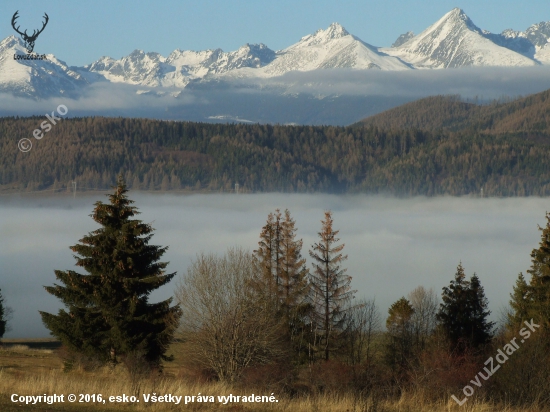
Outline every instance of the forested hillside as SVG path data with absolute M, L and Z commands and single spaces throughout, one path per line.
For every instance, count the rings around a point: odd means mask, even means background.
M 405 113 L 408 119 L 417 119 L 416 128 L 406 127 L 408 121 L 358 127 L 332 127 L 192 123 L 120 118 L 84 118 L 62 119 L 40 140 L 33 139 L 33 132 L 46 118 L 0 118 L 0 190 L 5 191 L 63 190 L 75 179 L 79 189 L 109 189 L 121 172 L 132 189 L 149 190 L 192 190 L 231 191 L 238 182 L 241 191 L 251 192 L 264 191 L 354 193 L 387 193 L 399 195 L 479 194 L 481 190 L 488 196 L 550 195 L 550 134 L 545 116 L 549 102 L 547 93 L 506 104 L 483 107 L 439 97 L 431 98 L 396 109 L 393 113 Z M 32 150 L 25 153 L 18 150 L 17 142 L 24 137 L 33 142 Z M 439 118 L 433 107 L 442 109 Z M 491 118 L 491 127 L 484 127 Z M 460 126 L 461 121 L 471 126 Z
M 487 105 L 480 105 L 461 101 L 460 96 L 434 96 L 415 101 L 367 118 L 353 126 L 365 127 L 374 126 L 385 130 L 392 129 L 403 129 L 416 128 L 426 130 L 438 130 L 443 129 L 455 131 L 464 130 L 475 131 L 498 134 L 516 132 L 522 135 L 527 135 L 543 133 L 549 135 L 550 105 L 550 89 L 543 92 L 515 100 L 504 102 L 496 101 Z

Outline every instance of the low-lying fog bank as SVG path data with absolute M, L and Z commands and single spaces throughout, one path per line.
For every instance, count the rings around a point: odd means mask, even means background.
M 458 263 L 462 262 L 468 277 L 475 271 L 481 278 L 495 321 L 508 299 L 518 273 L 530 267 L 530 251 L 539 245 L 540 235 L 536 225 L 546 225 L 545 213 L 550 203 L 549 198 L 459 198 L 451 197 L 429 198 L 420 197 L 405 199 L 371 196 L 299 195 L 280 194 L 250 195 L 155 195 L 129 192 L 142 213 L 139 218 L 156 228 L 151 244 L 170 247 L 163 260 L 170 262 L 168 270 L 182 273 L 196 254 L 201 251 L 223 253 L 228 247 L 239 245 L 253 250 L 257 245 L 259 233 L 270 211 L 288 208 L 296 221 L 298 236 L 304 240 L 303 254 L 311 265 L 307 251 L 316 240 L 324 210 L 331 209 L 334 213 L 334 225 L 350 259 L 344 264 L 353 278 L 352 287 L 358 290 L 357 297 L 375 298 L 385 321 L 390 304 L 420 285 L 440 293 L 453 277 Z M 12 329 L 5 337 L 44 337 L 49 335 L 41 322 L 38 310 L 57 312 L 61 303 L 42 288 L 55 282 L 54 270 L 76 269 L 69 247 L 98 226 L 89 216 L 96 200 L 108 201 L 104 195 L 77 195 L 76 200 L 71 197 L 0 196 L 0 288 L 8 304 L 13 310 Z M 175 282 L 152 294 L 152 302 L 172 295 Z

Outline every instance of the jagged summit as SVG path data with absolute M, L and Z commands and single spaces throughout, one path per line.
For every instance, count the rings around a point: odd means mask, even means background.
M 520 36 L 525 36 L 529 40 L 536 46 L 543 47 L 547 45 L 550 39 L 550 21 L 548 22 L 541 22 L 533 25 L 528 28 L 524 33 L 520 33 Z
M 519 32 L 517 37 L 524 38 L 533 45 L 535 50 L 534 54 L 534 58 L 539 61 L 546 64 L 550 64 L 550 21 L 548 22 L 540 22 L 529 27 L 524 33 Z
M 409 32 L 400 35 L 392 45 L 391 47 L 394 48 L 399 46 L 405 43 L 416 35 L 411 31 L 407 31 Z
M 327 30 L 325 30 L 325 34 L 331 38 L 339 38 L 350 34 L 343 26 L 336 22 L 335 22 L 331 24 Z M 319 30 L 320 33 L 323 30 Z
M 322 44 L 326 44 L 332 40 L 339 39 L 351 35 L 343 26 L 338 23 L 333 23 L 325 30 L 321 29 L 317 30 L 314 34 L 308 35 L 303 37 L 298 44 L 305 47 L 318 45 Z
M 19 38 L 14 35 L 11 35 L 0 41 L 0 50 L 7 48 L 16 47 L 14 46 L 19 45 L 22 49 L 20 50 L 24 51 L 24 42 Z
M 466 26 L 474 30 L 481 31 L 466 14 L 461 8 L 454 8 L 440 19 L 435 25 L 449 22 L 452 24 L 463 22 Z
M 162 85 L 161 76 L 165 73 L 164 69 L 164 63 L 166 59 L 158 53 L 153 52 L 145 53 L 144 51 L 136 49 L 127 56 L 119 60 L 115 60 L 109 57 L 103 57 L 97 61 L 86 67 L 89 71 L 101 74 L 108 80 L 114 82 L 120 82 L 132 84 L 138 84 L 155 87 Z
M 534 60 L 505 47 L 500 46 L 493 41 L 479 28 L 473 22 L 462 9 L 456 8 L 446 14 L 435 23 L 419 34 L 397 47 L 383 50 L 389 54 L 411 63 L 417 68 L 453 68 L 467 66 L 531 66 L 537 64 Z
M 185 87 L 190 81 L 224 73 L 244 67 L 253 68 L 260 68 L 270 63 L 275 57 L 275 52 L 263 44 L 251 44 L 247 43 L 234 52 L 225 52 L 221 49 L 198 51 L 182 50 L 178 49 L 172 52 L 168 57 L 164 57 L 157 53 L 145 53 L 140 50 L 136 50 L 129 55 L 118 60 L 105 57 L 86 67 L 89 71 L 98 73 L 111 81 L 142 85 L 152 87 Z

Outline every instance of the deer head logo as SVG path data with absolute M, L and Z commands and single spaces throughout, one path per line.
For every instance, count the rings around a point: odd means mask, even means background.
M 39 30 L 34 30 L 32 35 L 28 35 L 26 29 L 23 33 L 19 30 L 19 26 L 15 26 L 18 15 L 18 11 L 16 11 L 13 16 L 11 22 L 14 29 L 17 33 L 21 35 L 22 40 L 25 42 L 25 46 L 29 54 L 33 52 L 35 42 L 40 33 L 44 30 L 49 20 L 48 14 L 44 13 L 44 18 L 45 20 L 41 29 Z

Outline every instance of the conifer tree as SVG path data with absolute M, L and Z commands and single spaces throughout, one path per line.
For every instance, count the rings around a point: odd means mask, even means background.
M 6 331 L 7 321 L 6 316 L 7 318 L 7 312 L 4 306 L 4 300 L 0 289 L 0 337 L 1 339 L 4 335 Z
M 491 312 L 487 309 L 488 303 L 478 277 L 474 273 L 469 282 L 466 278 L 463 267 L 459 263 L 454 279 L 450 283 L 450 287 L 443 287 L 442 302 L 437 317 L 441 327 L 448 338 L 453 348 L 461 352 L 469 347 L 476 348 L 488 342 L 492 337 L 492 330 L 494 323 L 486 321 Z
M 510 305 L 512 312 L 508 314 L 508 328 L 515 327 L 521 324 L 526 320 L 528 320 L 529 312 L 531 304 L 531 298 L 530 289 L 522 273 L 520 273 L 513 289 L 511 296 Z
M 319 336 L 319 342 L 324 353 L 324 359 L 328 361 L 331 353 L 336 347 L 338 337 L 342 335 L 346 312 L 351 307 L 349 303 L 354 296 L 355 291 L 350 289 L 351 277 L 346 274 L 346 270 L 340 266 L 349 256 L 341 254 L 345 244 L 337 245 L 340 239 L 336 237 L 339 231 L 333 230 L 332 211 L 326 211 L 321 230 L 318 234 L 321 241 L 314 244 L 309 252 L 310 256 L 314 260 L 313 265 L 314 270 L 310 277 L 310 282 L 312 290 L 313 310 L 313 319 L 314 326 Z
M 281 215 L 278 208 L 275 213 L 269 213 L 266 224 L 262 228 L 260 235 L 259 247 L 254 251 L 254 255 L 258 262 L 261 268 L 260 278 L 253 285 L 256 292 L 261 294 L 263 299 L 269 302 L 273 305 L 275 313 L 279 311 L 280 303 L 280 276 L 281 260 L 282 254 L 280 249 L 281 221 Z
M 494 322 L 489 322 L 488 318 L 491 312 L 488 309 L 488 300 L 485 295 L 483 285 L 482 287 L 478 276 L 474 273 L 471 277 L 469 283 L 468 296 L 469 294 L 469 308 L 471 312 L 470 341 L 473 347 L 479 347 L 489 342 L 493 336 L 492 331 L 494 326 Z
M 282 221 L 280 247 L 282 257 L 280 266 L 281 270 L 280 278 L 281 282 L 280 296 L 282 317 L 288 334 L 288 338 L 295 354 L 298 355 L 297 362 L 307 361 L 307 344 L 310 339 L 309 314 L 312 308 L 311 304 L 308 300 L 309 290 L 308 274 L 309 270 L 305 267 L 306 260 L 302 257 L 301 252 L 303 240 L 296 240 L 295 222 L 291 217 L 287 208 L 284 214 L 284 220 Z
M 463 267 L 460 262 L 457 268 L 454 279 L 450 283 L 450 287 L 443 287 L 442 300 L 437 318 L 450 342 L 454 346 L 467 334 L 466 330 L 469 323 L 469 313 L 467 305 L 467 297 L 469 284 L 466 279 Z
M 278 208 L 274 213 L 270 213 L 266 223 L 261 231 L 258 249 L 254 251 L 254 255 L 261 269 L 261 274 L 253 281 L 253 288 L 258 298 L 263 300 L 265 304 L 270 305 L 279 320 L 285 325 L 286 337 L 295 351 L 299 354 L 305 349 L 303 336 L 306 332 L 306 318 L 311 306 L 307 301 L 309 286 L 307 276 L 308 272 L 301 254 L 303 240 L 296 240 L 296 233 L 295 222 L 292 218 L 289 211 L 286 209 L 283 216 Z
M 309 271 L 305 266 L 306 260 L 302 258 L 301 252 L 303 241 L 295 239 L 296 235 L 295 221 L 291 217 L 288 208 L 285 212 L 280 231 L 281 237 L 279 244 L 281 257 L 280 272 L 279 276 L 281 291 L 280 290 L 282 307 L 285 313 L 285 317 L 289 319 L 294 316 L 299 307 L 304 305 L 309 286 L 307 276 Z
M 119 177 L 114 193 L 109 195 L 110 203 L 96 202 L 92 217 L 102 227 L 81 238 L 79 244 L 69 247 L 75 253 L 76 265 L 84 269 L 88 274 L 81 274 L 71 270 L 64 271 L 56 270 L 55 274 L 60 284 L 44 287 L 48 292 L 61 300 L 66 307 L 56 315 L 40 311 L 45 326 L 71 351 L 100 362 L 116 364 L 121 360 L 140 363 L 152 368 L 159 367 L 162 360 L 167 360 L 165 353 L 174 333 L 180 314 L 179 306 L 170 306 L 172 299 L 150 304 L 148 298 L 151 292 L 166 284 L 174 277 L 175 273 L 165 274 L 167 263 L 158 261 L 168 248 L 148 245 L 154 228 L 132 217 L 140 212 L 131 204 L 135 203 L 126 196 L 127 190 L 123 178 Z
M 528 290 L 529 296 L 528 309 L 526 314 L 529 319 L 533 318 L 548 328 L 550 328 L 550 213 L 546 213 L 547 222 L 546 227 L 538 229 L 542 232 L 539 247 L 533 250 L 531 254 L 532 261 L 531 268 L 527 271 L 531 276 Z
M 388 311 L 389 316 L 386 321 L 386 325 L 388 332 L 389 341 L 386 347 L 386 360 L 391 366 L 400 371 L 406 368 L 407 363 L 411 356 L 413 351 L 413 332 L 414 328 L 413 321 L 413 317 L 415 310 L 409 301 L 403 297 L 392 304 Z

